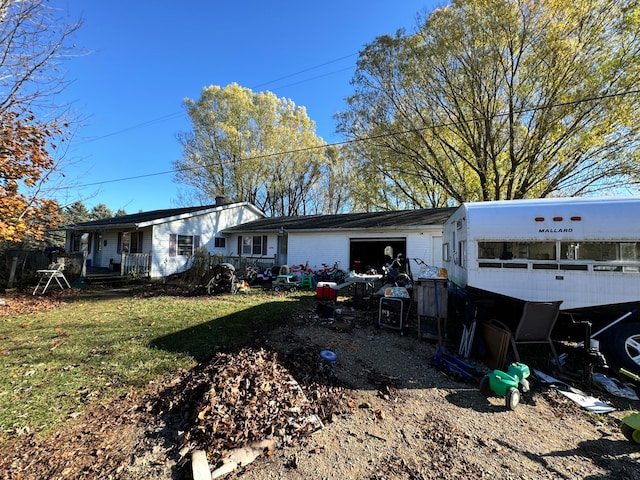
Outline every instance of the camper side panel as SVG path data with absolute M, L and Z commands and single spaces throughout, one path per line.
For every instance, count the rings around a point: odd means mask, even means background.
M 573 309 L 640 301 L 640 227 L 635 219 L 640 208 L 640 198 L 611 199 L 574 199 L 471 203 L 460 207 L 445 225 L 445 240 L 449 245 L 451 256 L 446 265 L 451 282 L 461 287 L 467 287 L 529 301 L 544 301 L 563 300 L 562 309 Z

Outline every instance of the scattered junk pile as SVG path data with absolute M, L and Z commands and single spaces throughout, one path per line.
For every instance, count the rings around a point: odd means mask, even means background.
M 207 283 L 205 288 L 209 294 L 216 293 L 223 293 L 221 292 L 236 294 L 238 287 L 238 279 L 235 268 L 231 263 L 221 263 L 214 266 L 211 272 L 211 276 Z
M 451 307 L 446 270 L 429 266 L 416 259 L 421 268 L 416 280 L 408 271 L 409 280 L 393 281 L 398 276 L 386 270 L 384 275 L 371 280 L 384 282 L 381 288 L 372 293 L 369 308 L 374 307 L 377 311 L 374 323 L 376 328 L 394 329 L 403 335 L 417 334 L 418 339 L 435 341 L 438 353 L 431 358 L 431 365 L 463 381 L 475 384 L 484 397 L 504 397 L 506 409 L 515 409 L 523 396 L 529 394 L 533 386 L 538 390 L 553 389 L 588 411 L 602 414 L 613 411 L 615 407 L 597 397 L 598 393 L 632 401 L 639 401 L 640 375 L 624 368 L 612 367 L 599 348 L 598 338 L 609 329 L 637 313 L 632 309 L 593 334 L 590 321 L 571 319 L 578 332 L 579 341 L 558 341 L 552 337 L 559 316 L 561 301 L 547 302 L 541 301 L 523 302 L 521 311 L 514 315 L 515 320 L 508 325 L 482 314 L 482 301 L 467 301 L 463 313 L 453 311 L 457 321 L 448 325 L 448 317 Z M 621 428 L 626 437 L 640 444 L 640 413 L 633 412 L 622 420 Z M 329 319 L 326 324 L 345 331 L 344 309 L 325 306 L 318 308 L 320 315 Z M 318 283 L 316 299 L 336 303 L 344 286 L 333 283 Z M 628 346 L 640 357 L 640 351 L 635 343 Z M 447 353 L 447 348 L 455 349 L 454 344 L 458 347 L 456 354 Z
M 529 391 L 527 376 L 539 385 L 555 388 L 590 411 L 609 410 L 598 400 L 570 385 L 580 383 L 583 387 L 638 401 L 636 389 L 639 380 L 624 374 L 625 368 L 613 372 L 599 349 L 598 336 L 637 312 L 631 311 L 592 334 L 590 322 L 582 320 L 572 320 L 576 327 L 584 329 L 583 340 L 567 347 L 559 356 L 552 337 L 560 312 L 561 302 L 525 301 L 514 322 L 509 325 L 483 314 L 483 299 L 467 299 L 462 313 L 455 311 L 457 321 L 449 326 L 448 317 L 452 301 L 449 297 L 449 283 L 446 270 L 428 265 L 420 259 L 405 259 L 400 253 L 392 262 L 384 266 L 381 274 L 370 272 L 362 274 L 340 272 L 337 261 L 333 266 L 326 265 L 315 273 L 305 265 L 279 266 L 247 276 L 252 285 L 270 281 L 274 292 L 294 292 L 298 290 L 315 290 L 317 300 L 326 304 L 318 307 L 322 317 L 329 318 L 328 323 L 344 324 L 342 310 L 335 307 L 340 298 L 348 298 L 351 305 L 374 311 L 374 327 L 397 330 L 401 335 L 409 335 L 415 331 L 419 340 L 431 340 L 437 343 L 439 353 L 432 358 L 432 366 L 448 371 L 468 381 L 481 382 L 480 391 L 486 396 L 498 395 L 506 398 L 506 405 L 514 407 L 519 403 L 519 397 Z M 231 264 L 222 264 L 214 268 L 214 275 L 208 285 L 210 292 L 237 292 L 240 284 L 248 293 L 250 286 L 247 282 L 242 285 Z M 540 368 L 530 368 L 521 362 L 519 349 L 530 345 L 547 345 L 550 355 L 549 361 Z M 484 376 L 467 362 L 471 358 L 480 361 L 491 370 Z M 460 335 L 460 343 L 455 356 L 444 350 L 458 339 L 449 339 L 451 335 Z M 410 267 L 412 262 L 419 267 L 415 277 Z M 542 370 L 555 374 L 557 378 Z
M 374 328 L 395 330 L 399 335 L 415 335 L 418 341 L 427 340 L 435 343 L 437 353 L 431 357 L 430 365 L 461 381 L 475 385 L 480 396 L 504 398 L 505 409 L 514 410 L 524 397 L 534 391 L 553 389 L 588 411 L 603 415 L 616 409 L 595 395 L 599 392 L 634 401 L 639 401 L 640 376 L 629 370 L 612 371 L 598 347 L 597 337 L 604 331 L 591 332 L 591 323 L 578 320 L 573 323 L 584 330 L 581 342 L 560 344 L 552 338 L 562 302 L 525 302 L 511 325 L 482 315 L 483 301 L 468 301 L 461 313 L 452 307 L 446 270 L 427 265 L 418 259 L 413 260 L 421 267 L 414 277 L 410 270 L 385 269 L 382 273 L 346 274 L 340 282 L 321 280 L 306 268 L 277 267 L 263 277 L 270 280 L 274 291 L 294 292 L 300 289 L 315 290 L 317 325 L 348 333 L 354 328 L 355 307 L 364 309 Z M 233 355 L 222 355 L 209 367 L 217 370 L 208 374 L 212 384 L 200 405 L 194 406 L 198 428 L 190 430 L 182 441 L 191 448 L 193 468 L 208 470 L 207 457 L 220 459 L 213 469 L 212 478 L 217 478 L 245 465 L 275 446 L 268 440 L 276 436 L 290 442 L 298 435 L 307 434 L 322 427 L 322 423 L 339 404 L 340 387 L 331 383 L 331 374 L 338 356 L 333 352 L 318 345 L 315 350 L 298 351 L 288 360 L 289 372 L 279 369 L 277 360 L 266 353 L 239 352 Z M 224 264 L 216 267 L 208 288 L 212 291 L 237 292 L 238 277 L 232 265 Z M 620 421 L 621 432 L 629 441 L 640 444 L 640 412 L 631 412 Z M 190 402 L 188 392 L 182 392 L 172 408 L 181 408 L 180 402 Z M 609 325 L 617 324 L 636 313 L 632 310 Z M 304 387 L 297 383 L 294 377 L 304 379 Z M 455 316 L 455 322 L 447 322 L 450 313 Z M 195 444 L 207 451 L 192 450 Z M 255 274 L 251 286 L 257 282 Z

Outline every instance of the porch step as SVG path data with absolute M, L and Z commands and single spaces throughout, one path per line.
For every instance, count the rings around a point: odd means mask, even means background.
M 87 283 L 92 284 L 99 284 L 101 285 L 106 284 L 121 283 L 125 282 L 130 278 L 127 276 L 123 276 L 118 273 L 105 273 L 103 274 L 91 274 L 87 275 L 86 279 Z

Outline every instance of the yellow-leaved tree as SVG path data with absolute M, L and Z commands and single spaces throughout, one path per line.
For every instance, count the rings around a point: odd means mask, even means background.
M 378 175 L 378 198 L 383 199 L 385 190 L 395 192 L 405 203 L 417 206 L 437 206 L 462 202 L 632 191 L 640 138 L 640 1 L 586 0 L 575 2 L 555 0 L 453 0 L 450 5 L 434 10 L 415 33 L 381 36 L 362 50 L 353 82 L 356 91 L 349 97 L 346 111 L 339 116 L 339 130 L 347 137 L 362 171 Z
M 194 189 L 199 200 L 205 202 L 221 195 L 231 200 L 251 202 L 270 216 L 285 216 L 315 213 L 320 209 L 336 207 L 318 203 L 317 191 L 322 181 L 329 177 L 334 151 L 325 149 L 325 143 L 315 132 L 315 124 L 307 115 L 304 107 L 297 106 L 289 99 L 276 97 L 272 92 L 255 92 L 234 83 L 225 87 L 211 86 L 202 89 L 201 97 L 196 101 L 186 98 L 185 105 L 192 123 L 192 131 L 180 133 L 178 137 L 183 147 L 183 158 L 174 163 L 178 181 Z
M 55 227 L 60 218 L 56 201 L 43 198 L 37 194 L 47 175 L 53 168 L 54 162 L 47 149 L 47 140 L 58 132 L 32 123 L 36 119 L 32 116 L 20 120 L 17 114 L 2 112 L 0 119 L 0 241 L 18 242 L 28 236 L 41 240 L 47 227 Z M 31 192 L 26 194 L 21 191 Z

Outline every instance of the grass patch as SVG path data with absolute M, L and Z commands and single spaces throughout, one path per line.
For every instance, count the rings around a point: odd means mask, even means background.
M 81 293 L 56 310 L 0 318 L 0 358 L 3 374 L 0 378 L 0 439 L 25 432 L 47 432 L 57 429 L 65 420 L 79 415 L 91 404 L 110 401 L 131 390 L 144 389 L 149 381 L 165 378 L 184 368 L 190 368 L 210 357 L 216 350 L 247 343 L 261 329 L 273 328 L 289 315 L 307 307 L 313 298 L 308 292 L 282 296 L 252 291 L 250 295 L 226 295 L 195 297 L 92 297 L 88 291 Z

